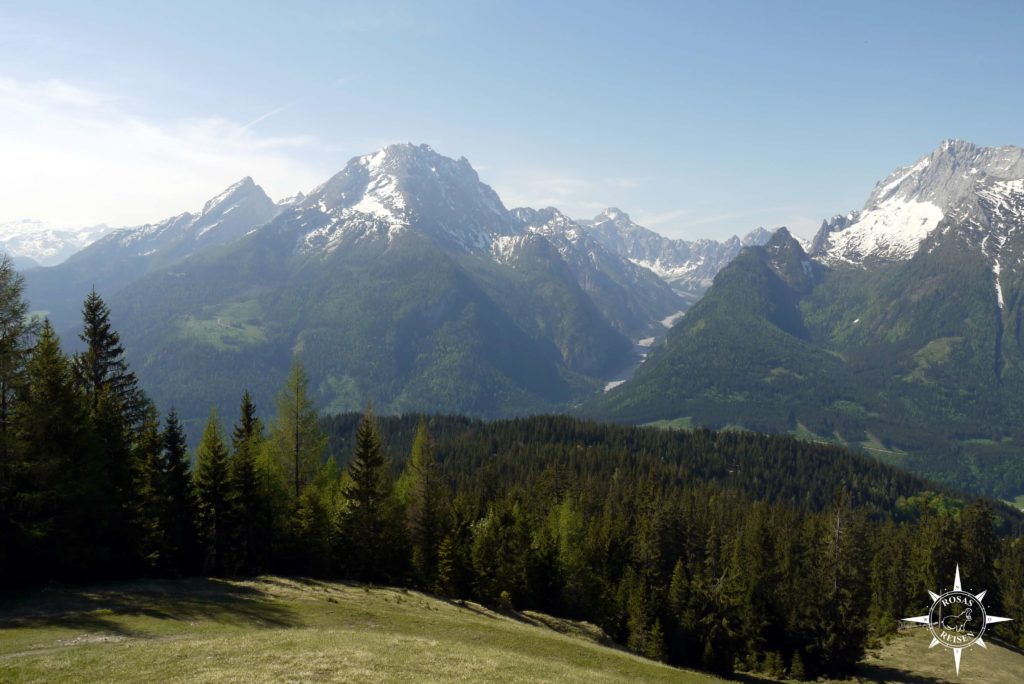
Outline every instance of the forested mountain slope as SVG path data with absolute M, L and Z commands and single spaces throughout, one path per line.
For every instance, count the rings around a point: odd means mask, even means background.
M 811 259 L 796 241 L 780 231 L 764 249 L 749 248 L 717 276 L 714 285 L 641 366 L 634 379 L 592 403 L 587 411 L 597 417 L 640 422 L 685 418 L 711 425 L 737 424 L 757 430 L 792 431 L 866 446 L 915 470 L 963 487 L 1011 498 L 1024 491 L 1024 408 L 1019 399 L 1024 391 L 1024 351 L 1021 328 L 1024 266 L 1024 181 L 1004 180 L 1016 173 L 1017 148 L 984 149 L 958 143 L 949 143 L 874 191 L 866 212 L 840 229 L 825 227 L 814 248 L 822 260 Z M 916 222 L 904 220 L 907 207 L 934 206 L 939 216 L 922 235 Z

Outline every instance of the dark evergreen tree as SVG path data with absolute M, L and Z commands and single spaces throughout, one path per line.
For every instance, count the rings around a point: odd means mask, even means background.
M 231 538 L 231 488 L 229 454 L 224 442 L 216 412 L 212 410 L 209 417 L 198 449 L 196 470 L 194 479 L 199 509 L 199 533 L 204 546 L 204 568 L 207 573 L 225 574 Z
M 12 551 L 18 559 L 18 572 L 22 579 L 50 576 L 66 578 L 94 577 L 103 574 L 109 541 L 99 534 L 99 521 L 95 518 L 105 492 L 102 485 L 105 473 L 98 469 L 89 449 L 89 436 L 82 399 L 74 385 L 70 362 L 61 351 L 57 335 L 46 320 L 29 358 L 13 416 L 16 446 L 10 453 L 17 452 L 19 456 L 14 468 L 7 471 L 14 491 L 13 506 Z
M 342 561 L 354 577 L 364 580 L 387 577 L 394 569 L 393 558 L 395 547 L 394 508 L 388 462 L 384 452 L 377 422 L 371 410 L 367 409 L 360 422 L 356 435 L 356 447 L 348 469 L 350 483 L 345 492 L 347 504 L 341 522 L 343 547 Z
M 999 551 L 999 544 L 994 528 L 994 516 L 990 504 L 979 501 L 970 504 L 961 511 L 959 518 L 959 545 L 958 562 L 964 583 L 964 587 L 976 593 L 987 591 L 986 605 L 997 612 L 1001 607 L 995 574 L 996 559 Z
M 31 344 L 32 325 L 27 320 L 28 307 L 23 298 L 23 278 L 15 271 L 9 256 L 3 255 L 0 259 L 0 580 L 16 571 L 15 537 L 18 533 L 14 519 L 18 514 L 15 499 L 18 495 L 18 462 L 23 456 L 17 452 L 12 417 L 17 394 L 23 390 L 25 366 Z
M 452 505 L 449 530 L 439 545 L 438 554 L 438 563 L 437 586 L 439 591 L 448 596 L 469 596 L 472 585 L 472 561 L 471 557 L 472 535 L 472 523 L 471 514 L 464 499 L 456 498 Z
M 11 427 L 10 422 L 13 403 L 22 381 L 33 333 L 38 327 L 28 319 L 28 304 L 23 300 L 24 278 L 15 270 L 10 258 L 5 254 L 0 257 L 0 473 L 10 458 Z
M 241 403 L 239 420 L 234 427 L 232 435 L 232 445 L 231 472 L 234 520 L 232 526 L 236 536 L 233 542 L 232 566 L 235 571 L 250 574 L 267 568 L 267 554 L 262 536 L 267 524 L 266 518 L 270 513 L 261 491 L 257 467 L 257 457 L 264 440 L 262 421 L 258 418 L 249 392 L 245 390 Z
M 870 576 L 866 539 L 862 519 L 851 507 L 849 493 L 842 492 L 823 522 L 818 557 L 818 593 L 815 652 L 818 662 L 816 670 L 826 672 L 841 672 L 855 665 L 864 654 L 868 631 L 866 597 L 870 596 L 868 580 Z
M 162 487 L 164 498 L 161 527 L 164 533 L 165 548 L 164 557 L 166 561 L 164 571 L 170 574 L 189 574 L 196 569 L 198 545 L 196 523 L 198 515 L 198 509 L 184 430 L 173 407 L 166 418 L 163 432 Z
M 105 474 L 103 482 L 107 490 L 98 503 L 98 534 L 112 540 L 107 563 L 119 574 L 133 574 L 140 563 L 137 552 L 141 545 L 137 511 L 140 505 L 135 487 L 138 467 L 134 460 L 137 453 L 133 446 L 148 407 L 148 400 L 139 388 L 135 376 L 128 368 L 118 334 L 111 326 L 109 308 L 94 290 L 86 299 L 83 306 L 83 330 L 79 337 L 87 347 L 74 357 L 75 379 L 86 398 L 90 413 L 90 422 L 95 438 L 95 453 L 100 460 L 96 467 Z
M 148 571 L 161 574 L 165 571 L 168 563 L 163 511 L 166 504 L 166 497 L 163 467 L 163 436 L 160 429 L 160 417 L 154 406 L 150 406 L 143 420 L 134 445 L 133 463 L 134 467 L 134 490 L 135 496 L 133 512 L 134 516 L 133 526 L 138 530 L 138 553 Z
M 79 337 L 86 344 L 86 349 L 75 357 L 76 376 L 87 397 L 93 413 L 99 412 L 100 403 L 105 396 L 117 402 L 130 426 L 135 427 L 145 415 L 146 401 L 139 387 L 135 375 L 128 367 L 118 333 L 112 328 L 109 308 L 94 289 L 86 299 L 83 305 L 84 328 Z

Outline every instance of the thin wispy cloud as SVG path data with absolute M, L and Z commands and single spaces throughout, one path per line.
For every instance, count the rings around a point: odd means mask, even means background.
M 312 94 L 295 98 L 285 104 L 277 106 L 273 108 L 244 125 L 242 129 L 248 129 L 264 121 L 293 108 L 312 98 Z M 339 88 L 352 82 L 355 77 L 350 76 L 346 76 L 336 79 L 331 85 L 332 88 Z
M 254 124 L 278 113 L 272 110 L 245 125 L 217 115 L 169 121 L 154 121 L 123 110 L 121 98 L 56 79 L 30 81 L 0 75 L 0 149 L 4 150 L 0 171 L 0 220 L 35 218 L 66 226 L 104 222 L 114 225 L 139 224 L 200 207 L 206 199 L 240 178 L 250 174 L 274 198 L 309 189 L 324 179 L 325 172 L 307 161 L 317 139 L 307 135 L 267 136 L 252 130 Z

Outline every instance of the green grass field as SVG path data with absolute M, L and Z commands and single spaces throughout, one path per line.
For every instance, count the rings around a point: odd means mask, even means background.
M 139 582 L 96 587 L 85 590 L 55 589 L 0 603 L 0 682 L 323 682 L 487 682 L 666 682 L 697 683 L 721 681 L 708 675 L 670 668 L 597 643 L 601 636 L 596 627 L 539 616 L 499 614 L 471 603 L 461 605 L 402 590 L 266 577 L 251 581 L 188 580 L 175 582 Z
M 672 668 L 639 658 L 604 644 L 604 635 L 594 626 L 532 613 L 500 614 L 472 603 L 450 602 L 410 591 L 326 582 L 266 577 L 250 581 L 193 580 L 120 583 L 80 589 L 54 588 L 0 599 L 0 682 L 588 682 L 652 682 L 707 683 L 724 681 L 703 673 Z M 976 647 L 964 653 L 960 678 L 954 676 L 952 653 L 940 648 L 928 650 L 928 633 L 917 629 L 868 655 L 858 672 L 844 682 L 941 682 L 1009 684 L 1024 681 L 1024 656 L 991 643 L 986 651 Z M 738 680 L 751 682 L 757 679 L 739 675 Z

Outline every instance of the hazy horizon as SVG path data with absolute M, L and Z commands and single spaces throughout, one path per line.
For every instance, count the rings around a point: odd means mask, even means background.
M 605 4 L 395 3 L 372 6 L 302 3 L 284 23 L 269 4 L 235 9 L 188 3 L 159 8 L 114 3 L 88 9 L 69 3 L 0 8 L 0 141 L 6 152 L 0 163 L 0 223 L 35 218 L 56 226 L 139 225 L 193 209 L 243 176 L 252 176 L 275 200 L 309 190 L 342 168 L 347 160 L 393 142 L 427 143 L 444 155 L 467 158 L 509 206 L 555 206 L 575 218 L 589 218 L 608 205 L 620 208 L 641 224 L 674 238 L 720 238 L 783 225 L 808 238 L 824 218 L 861 207 L 876 181 L 927 154 L 948 137 L 990 146 L 1022 143 L 1016 111 L 1024 95 L 1005 81 L 1024 65 L 1024 55 L 1001 47 L 1014 41 L 1024 8 L 1010 2 L 971 7 L 948 3 L 864 3 L 852 8 L 803 4 L 647 5 L 634 10 Z M 1000 104 L 979 117 L 976 97 L 945 97 L 953 89 L 1000 95 Z M 941 39 L 953 27 L 985 26 L 985 43 Z

